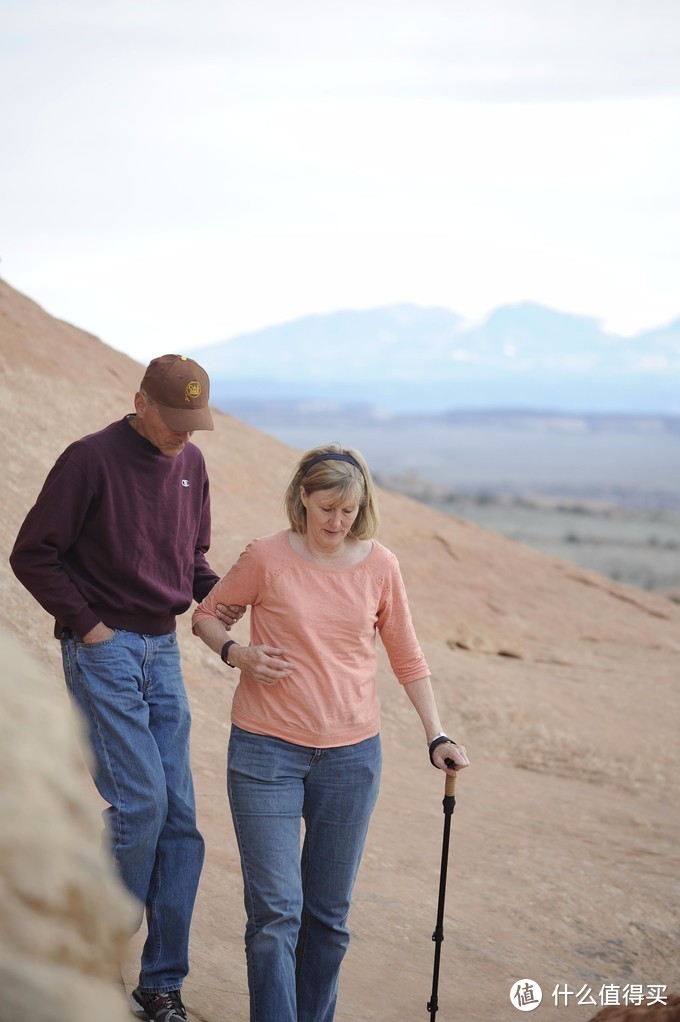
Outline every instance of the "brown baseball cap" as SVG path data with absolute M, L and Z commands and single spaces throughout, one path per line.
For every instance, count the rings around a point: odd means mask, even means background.
M 171 429 L 180 432 L 199 430 L 213 430 L 214 426 L 209 407 L 209 396 L 210 386 L 208 374 L 197 362 L 183 355 L 167 354 L 154 359 L 148 365 L 140 386 L 157 405 L 163 422 Z

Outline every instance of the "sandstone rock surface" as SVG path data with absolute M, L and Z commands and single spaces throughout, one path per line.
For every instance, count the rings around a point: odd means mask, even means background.
M 97 1019 L 116 1022 L 129 1019 L 121 996 L 116 996 L 116 963 L 125 953 L 126 943 L 136 912 L 101 850 L 101 820 L 82 755 L 82 732 L 54 678 L 43 670 L 4 630 L 0 636 L 2 671 L 0 675 L 0 820 L 0 1019 L 5 1022 L 62 1022 L 67 1019 L 87 1022 L 93 1018 L 93 1005 L 97 1005 Z

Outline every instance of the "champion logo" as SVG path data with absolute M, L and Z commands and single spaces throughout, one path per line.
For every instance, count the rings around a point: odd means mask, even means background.
M 181 481 L 181 485 L 184 487 L 189 487 L 190 484 L 188 479 L 182 479 Z

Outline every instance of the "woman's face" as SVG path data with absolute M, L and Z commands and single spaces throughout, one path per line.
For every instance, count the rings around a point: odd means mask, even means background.
M 306 509 L 307 528 L 306 533 L 308 541 L 320 548 L 331 551 L 341 546 L 353 525 L 360 510 L 359 495 L 351 490 L 343 495 L 338 488 L 320 490 L 308 494 L 302 485 L 300 491 L 302 502 Z

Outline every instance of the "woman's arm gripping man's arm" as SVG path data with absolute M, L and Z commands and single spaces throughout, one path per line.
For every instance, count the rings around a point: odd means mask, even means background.
M 284 650 L 266 645 L 254 646 L 241 646 L 235 642 L 229 648 L 227 659 L 229 665 L 235 667 L 255 680 L 266 685 L 272 685 L 291 675 L 294 666 L 284 659 Z M 193 623 L 193 631 L 219 656 L 225 643 L 225 629 L 221 621 L 215 616 L 201 618 Z

